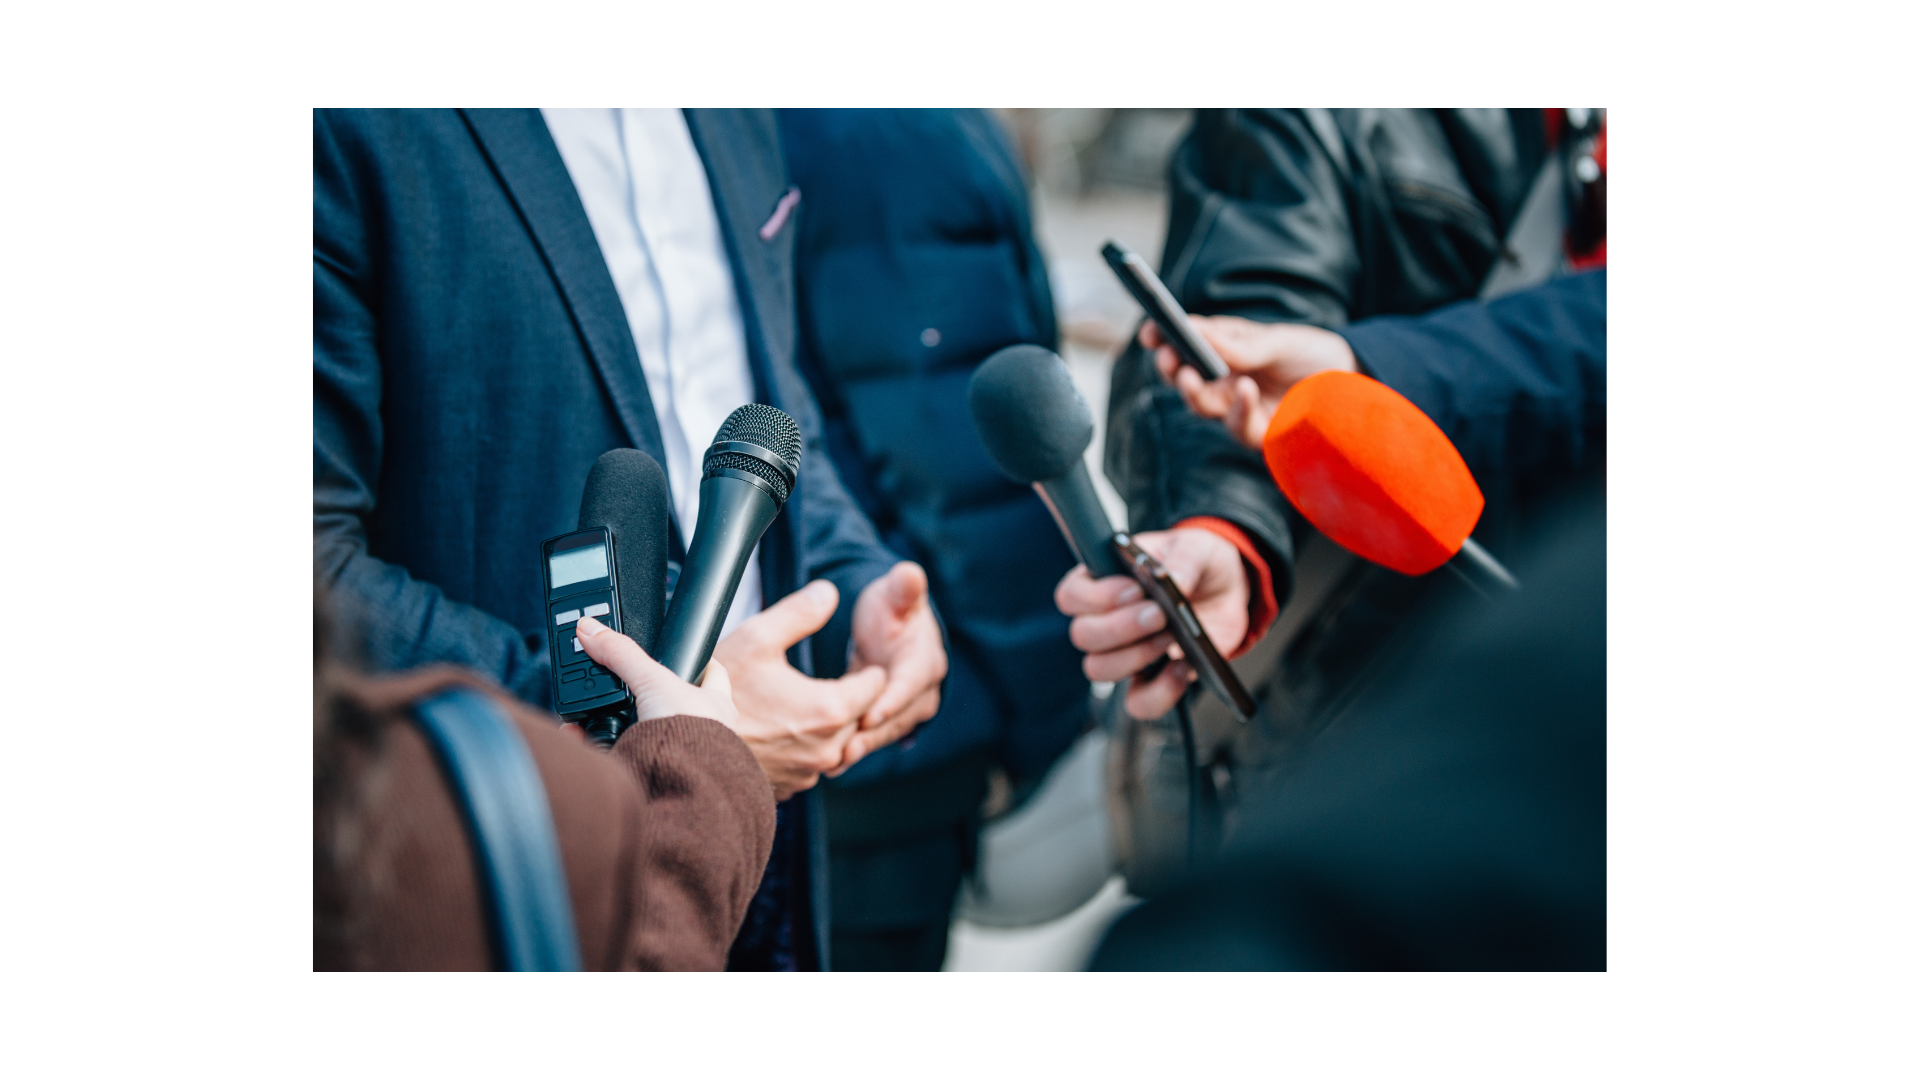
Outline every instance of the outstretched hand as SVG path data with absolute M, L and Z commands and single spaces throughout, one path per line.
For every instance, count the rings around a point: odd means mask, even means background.
M 888 686 L 886 671 L 876 668 L 855 671 L 840 679 L 812 679 L 787 662 L 787 650 L 825 625 L 837 607 L 838 591 L 830 581 L 817 580 L 746 620 L 719 642 L 713 657 L 732 674 L 741 723 L 737 729 L 772 782 L 777 800 L 814 786 L 821 774 L 844 766 L 849 742 L 860 733 L 861 721 Z
M 948 671 L 948 660 L 939 627 L 932 610 L 926 573 L 917 563 L 902 561 L 862 590 L 853 612 L 851 673 L 884 671 L 887 686 L 861 719 L 861 731 L 849 740 L 844 761 L 829 775 L 838 775 L 870 752 L 898 740 L 938 711 L 941 685 Z
M 1179 391 L 1189 408 L 1198 415 L 1221 421 L 1237 441 L 1258 451 L 1281 399 L 1297 382 L 1326 370 L 1357 372 L 1358 364 L 1344 337 L 1327 330 L 1299 324 L 1264 324 L 1233 316 L 1190 316 L 1191 324 L 1215 349 L 1232 373 L 1212 382 L 1184 366 L 1151 319 L 1142 328 L 1138 340 L 1151 351 L 1159 374 Z

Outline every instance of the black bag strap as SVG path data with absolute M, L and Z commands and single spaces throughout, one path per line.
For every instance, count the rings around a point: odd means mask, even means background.
M 508 715 L 483 693 L 459 687 L 418 704 L 414 716 L 434 748 L 465 813 L 478 862 L 497 961 L 501 969 L 516 971 L 579 971 L 580 961 L 569 891 L 546 792 L 528 747 Z

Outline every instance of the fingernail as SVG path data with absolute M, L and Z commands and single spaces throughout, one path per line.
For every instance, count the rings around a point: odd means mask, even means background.
M 1116 602 L 1122 604 L 1129 603 L 1141 599 L 1143 595 L 1142 588 L 1136 583 L 1129 583 L 1116 595 Z
M 1158 629 L 1164 625 L 1164 615 L 1157 606 L 1147 606 L 1141 610 L 1137 618 L 1138 624 L 1145 629 Z
M 580 617 L 577 623 L 577 633 L 579 637 L 590 638 L 606 630 L 606 627 L 590 616 Z

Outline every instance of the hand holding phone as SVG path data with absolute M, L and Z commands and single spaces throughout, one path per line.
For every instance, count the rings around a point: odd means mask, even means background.
M 1114 549 L 1147 596 L 1155 602 L 1167 616 L 1167 625 L 1187 662 L 1196 672 L 1202 685 L 1230 707 L 1240 722 L 1248 722 L 1256 714 L 1258 706 L 1211 640 L 1186 597 L 1164 566 L 1126 533 L 1117 533 L 1111 540 Z M 1158 667 L 1140 673 L 1149 681 L 1158 674 Z
M 1142 257 L 1114 241 L 1109 241 L 1102 247 L 1102 255 L 1132 296 L 1139 302 L 1184 363 L 1194 368 L 1207 380 L 1217 380 L 1227 375 L 1230 371 L 1213 348 L 1193 327 L 1183 309 Z

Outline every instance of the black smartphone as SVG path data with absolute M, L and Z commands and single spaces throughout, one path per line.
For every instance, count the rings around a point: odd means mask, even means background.
M 1130 293 L 1155 322 L 1182 362 L 1192 367 L 1209 381 L 1229 375 L 1229 370 L 1213 348 L 1193 327 L 1184 311 L 1145 260 L 1135 253 L 1114 241 L 1108 241 L 1101 250 L 1103 257 Z
M 1112 540 L 1113 547 L 1147 595 L 1167 613 L 1169 627 L 1187 662 L 1196 670 L 1201 684 L 1230 706 L 1241 723 L 1249 722 L 1257 712 L 1257 704 L 1211 641 L 1183 593 L 1161 564 L 1126 533 L 1116 533 Z
M 614 537 L 605 526 L 582 530 L 544 541 L 542 549 L 546 595 L 546 627 L 551 653 L 555 710 L 570 722 L 585 723 L 613 714 L 632 700 L 624 684 L 608 670 L 591 660 L 576 637 L 577 621 L 584 616 L 591 616 L 617 632 L 623 632 Z

